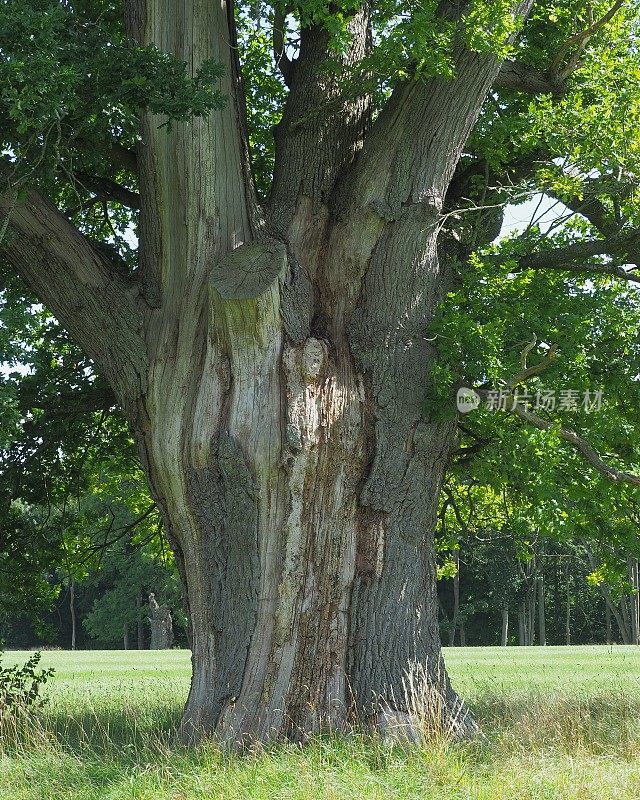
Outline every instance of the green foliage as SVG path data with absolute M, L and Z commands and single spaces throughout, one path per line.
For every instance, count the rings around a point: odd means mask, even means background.
M 0 652 L 0 721 L 6 721 L 8 717 L 17 715 L 25 711 L 42 705 L 42 700 L 40 694 L 42 687 L 55 672 L 54 668 L 38 669 L 41 658 L 41 652 L 36 652 L 30 656 L 23 665 L 2 666 L 2 656 Z
M 95 584 L 100 592 L 82 623 L 93 640 L 102 646 L 112 647 L 121 645 L 124 630 L 133 631 L 140 620 L 145 626 L 148 615 L 147 600 L 149 594 L 153 592 L 160 604 L 167 604 L 171 610 L 175 626 L 185 628 L 186 619 L 182 610 L 181 592 L 176 571 L 171 569 L 172 561 L 169 551 L 158 553 L 156 548 L 157 540 L 134 548 L 125 540 L 109 550 L 102 559 L 99 568 L 90 573 L 84 583 L 90 585 Z
M 0 127 L 1 147 L 16 156 L 18 168 L 30 175 L 41 173 L 52 179 L 61 162 L 72 157 L 79 143 L 89 141 L 97 149 L 110 143 L 115 135 L 123 141 L 136 139 L 140 109 L 147 109 L 163 116 L 169 121 L 204 115 L 221 106 L 223 99 L 218 89 L 221 67 L 211 62 L 204 62 L 194 77 L 187 76 L 186 65 L 152 47 L 136 47 L 124 33 L 121 7 L 117 4 L 88 0 L 71 5 L 53 0 L 5 0 L 0 11 L 0 40 L 2 48 L 0 63 L 0 117 L 3 121 Z

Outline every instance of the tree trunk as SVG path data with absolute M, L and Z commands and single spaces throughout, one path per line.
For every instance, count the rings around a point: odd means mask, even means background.
M 605 603 L 605 609 L 606 631 L 606 644 L 612 644 L 612 626 L 611 613 L 609 605 L 606 601 Z
M 638 559 L 629 556 L 628 561 L 629 580 L 632 587 L 632 591 L 630 597 L 630 610 L 629 614 L 630 618 L 630 626 L 631 642 L 636 645 L 640 644 L 640 590 L 638 570 Z
M 508 606 L 504 606 L 502 612 L 501 644 L 501 646 L 505 647 L 508 645 L 509 627 L 509 610 Z
M 448 633 L 449 639 L 449 646 L 454 646 L 455 642 L 455 637 L 459 612 L 459 606 L 460 594 L 459 590 L 460 584 L 460 577 L 459 573 L 460 567 L 459 551 L 455 549 L 453 557 L 456 570 L 453 580 L 453 610 L 451 622 Z
M 623 644 L 631 644 L 631 632 L 629 628 L 628 621 L 625 617 L 625 613 L 624 596 L 621 600 L 619 604 L 614 602 L 609 589 L 605 582 L 599 585 L 600 591 L 605 600 L 608 609 L 615 619 L 619 629 Z M 596 570 L 596 560 L 589 548 L 585 544 L 585 550 L 592 570 Z
M 620 604 L 614 603 L 611 598 L 610 593 L 607 587 L 604 587 L 604 594 L 607 604 L 617 623 L 623 644 L 631 644 L 631 635 L 626 621 L 624 615 L 624 597 L 621 601 Z
M 570 576 L 567 570 L 566 581 L 566 604 L 565 627 L 565 643 L 568 647 L 571 643 L 571 587 Z M 609 626 L 610 624 L 610 616 L 609 618 Z M 608 611 L 608 604 L 607 606 L 607 613 Z
M 632 622 L 629 605 L 629 600 L 626 595 L 621 596 L 618 604 L 620 611 L 620 619 L 622 623 L 621 633 L 625 644 L 633 644 L 633 637 Z
M 123 625 L 123 650 L 129 650 L 130 646 L 129 635 L 129 627 L 126 621 Z
M 143 611 L 143 600 L 140 591 L 136 598 L 136 617 L 137 639 L 137 648 L 141 650 L 145 649 L 145 637 Z
M 527 563 L 526 573 L 527 581 L 527 586 L 525 602 L 525 638 L 527 646 L 533 646 L 535 642 L 536 616 L 537 582 L 535 558 Z
M 519 646 L 524 646 L 528 645 L 526 633 L 525 618 L 525 602 L 523 601 L 519 609 L 518 613 L 519 635 Z
M 184 125 L 146 114 L 138 157 L 141 202 L 139 268 L 132 282 L 113 276 L 80 234 L 31 192 L 11 217 L 17 233 L 6 256 L 100 365 L 128 416 L 180 570 L 190 618 L 193 676 L 181 730 L 187 740 L 211 733 L 233 743 L 284 736 L 301 739 L 318 730 L 343 728 L 356 714 L 380 726 L 411 727 L 407 679 L 422 664 L 430 692 L 439 694 L 442 722 L 458 736 L 473 733 L 477 727 L 451 687 L 443 663 L 438 627 L 434 539 L 439 492 L 455 435 L 453 412 L 435 420 L 423 410 L 427 377 L 437 355 L 426 329 L 451 282 L 460 250 L 456 237 L 440 238 L 447 190 L 465 143 L 500 65 L 494 55 L 472 52 L 457 38 L 453 55 L 453 77 L 401 81 L 372 124 L 368 98 L 349 98 L 322 65 L 328 53 L 328 34 L 320 27 L 304 28 L 284 114 L 276 132 L 276 165 L 268 207 L 258 208 L 250 172 L 232 10 L 227 2 L 174 4 L 171 0 L 128 0 L 127 28 L 141 45 L 155 45 L 186 62 L 191 75 L 210 58 L 226 67 L 219 88 L 228 101 L 222 109 Z M 370 44 L 367 4 L 348 18 L 352 37 L 341 58 L 348 64 L 363 58 Z M 443 3 L 437 8 L 455 22 L 464 5 Z M 523 0 L 512 8 L 524 18 L 533 3 Z
M 71 623 L 71 649 L 73 652 L 76 648 L 76 622 L 75 599 L 75 581 L 71 577 L 69 587 L 69 604 Z
M 541 646 L 546 646 L 546 616 L 545 601 L 544 578 L 542 574 L 540 574 L 537 581 L 538 587 L 538 618 L 539 640 Z

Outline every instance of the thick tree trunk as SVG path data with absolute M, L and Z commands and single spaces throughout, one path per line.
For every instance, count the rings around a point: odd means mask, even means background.
M 429 674 L 453 708 L 455 697 L 449 687 L 440 654 L 432 537 L 440 485 L 453 432 L 451 424 L 420 424 L 403 443 L 378 442 L 367 417 L 376 402 L 353 367 L 349 354 L 334 353 L 326 341 L 311 337 L 299 345 L 283 343 L 274 328 L 235 360 L 234 384 L 220 404 L 223 414 L 211 416 L 208 407 L 198 414 L 198 399 L 173 382 L 157 393 L 177 393 L 170 406 L 185 412 L 174 424 L 189 441 L 217 420 L 220 427 L 207 436 L 213 451 L 184 453 L 184 439 L 171 436 L 167 425 L 152 424 L 145 444 L 147 461 L 183 570 L 193 632 L 193 682 L 184 721 L 185 733 L 216 729 L 233 741 L 244 736 L 261 739 L 281 734 L 302 738 L 323 727 L 343 727 L 356 708 L 368 716 L 407 709 L 404 683 L 415 662 L 428 664 Z M 362 488 L 372 467 L 371 456 L 383 449 L 395 460 L 384 483 L 396 482 L 393 505 L 382 482 L 363 502 Z M 214 397 L 221 365 L 208 359 L 209 366 L 195 380 L 199 397 Z M 275 358 L 276 369 L 260 368 L 266 357 Z

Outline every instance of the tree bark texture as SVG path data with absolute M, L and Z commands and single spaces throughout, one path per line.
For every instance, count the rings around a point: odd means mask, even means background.
M 495 57 L 456 45 L 454 79 L 405 80 L 372 124 L 367 97 L 343 97 L 336 79 L 320 68 L 327 52 L 327 34 L 317 27 L 302 30 L 300 53 L 291 71 L 289 97 L 276 136 L 276 168 L 268 206 L 257 205 L 250 173 L 232 9 L 226 4 L 189 0 L 177 12 L 171 0 L 128 2 L 127 23 L 132 37 L 180 57 L 193 75 L 206 58 L 226 65 L 221 88 L 228 104 L 204 118 L 164 127 L 162 118 L 145 115 L 138 158 L 141 201 L 139 269 L 134 281 L 112 275 L 87 241 L 46 201 L 33 191 L 12 210 L 13 240 L 2 252 L 96 361 L 110 381 L 133 427 L 154 497 L 160 507 L 183 580 L 192 636 L 193 680 L 181 727 L 185 739 L 213 733 L 232 743 L 286 736 L 302 739 L 321 729 L 345 727 L 356 715 L 377 724 L 409 725 L 406 678 L 415 663 L 425 665 L 429 682 L 442 697 L 443 721 L 460 736 L 476 728 L 450 685 L 442 659 L 438 627 L 433 538 L 440 488 L 455 434 L 455 420 L 434 421 L 423 412 L 427 371 L 436 354 L 426 328 L 450 280 L 439 236 L 443 200 L 465 142 L 500 66 Z M 369 45 L 368 9 L 365 5 L 351 17 L 352 42 L 342 57 L 346 64 L 359 60 Z M 513 8 L 526 17 L 531 2 L 520 2 Z

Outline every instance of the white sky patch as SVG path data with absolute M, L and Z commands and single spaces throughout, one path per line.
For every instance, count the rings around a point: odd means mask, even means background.
M 521 204 L 515 205 L 508 205 L 505 209 L 505 214 L 499 239 L 514 233 L 523 233 L 527 228 L 538 224 L 542 233 L 547 233 L 550 227 L 555 227 L 561 219 L 574 213 L 560 202 L 539 192 Z

